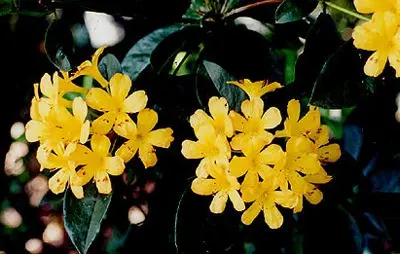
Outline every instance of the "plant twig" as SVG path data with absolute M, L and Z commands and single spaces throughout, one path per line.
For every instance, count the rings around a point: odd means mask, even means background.
M 332 8 L 347 14 L 351 16 L 355 17 L 361 20 L 367 21 L 371 20 L 369 18 L 362 15 L 353 11 L 346 9 L 331 2 L 323 1 L 323 5 L 324 4 Z
M 254 3 L 237 8 L 232 10 L 225 15 L 224 18 L 227 18 L 231 16 L 242 12 L 255 7 L 268 4 L 279 3 L 283 2 L 283 0 L 265 0 L 263 1 L 262 1 Z

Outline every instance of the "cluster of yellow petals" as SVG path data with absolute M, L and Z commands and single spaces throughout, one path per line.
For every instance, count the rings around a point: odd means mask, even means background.
M 39 84 L 34 84 L 35 95 L 32 101 L 30 112 L 31 119 L 26 126 L 26 137 L 29 142 L 40 142 L 37 152 L 37 157 L 42 169 L 46 168 L 57 172 L 49 179 L 49 189 L 56 194 L 62 193 L 68 185 L 76 197 L 84 198 L 83 186 L 93 179 L 99 192 L 103 194 L 109 194 L 112 190 L 111 181 L 109 175 L 119 176 L 124 172 L 125 164 L 132 159 L 138 149 L 139 157 L 146 168 L 156 165 L 157 159 L 154 146 L 168 148 L 173 140 L 172 135 L 173 131 L 169 128 L 153 130 L 158 121 L 158 114 L 153 110 L 146 108 L 148 98 L 145 91 L 136 91 L 130 94 L 132 83 L 129 76 L 119 73 L 114 74 L 109 81 L 102 76 L 98 68 L 98 60 L 105 47 L 97 49 L 91 61 L 86 61 L 79 66 L 77 71 L 71 78 L 68 72 L 54 73 L 53 77 L 47 74 L 43 76 Z M 101 85 L 88 90 L 73 83 L 75 78 L 83 75 L 89 75 Z M 107 136 L 112 130 L 119 136 L 124 138 L 124 142 L 115 152 L 111 147 L 116 138 L 112 140 Z M 68 100 L 64 95 L 71 92 L 80 94 L 72 100 Z M 130 115 L 137 112 L 138 125 L 135 124 Z M 98 117 L 90 117 L 94 114 L 102 114 Z M 93 113 L 89 115 L 89 110 Z
M 382 73 L 388 60 L 390 64 L 396 71 L 396 77 L 400 77 L 400 6 L 400 2 L 396 0 L 354 0 L 354 4 L 358 12 L 366 14 L 372 14 L 372 19 L 354 28 L 353 36 L 355 47 L 365 50 L 374 52 L 367 61 L 364 67 L 364 71 L 368 76 L 377 77 Z
M 291 209 L 296 213 L 301 211 L 303 207 L 303 196 L 312 204 L 318 204 L 322 199 L 322 193 L 316 186 L 329 182 L 331 178 L 322 167 L 327 163 L 337 162 L 341 155 L 339 144 L 329 144 L 328 126 L 321 125 L 319 109 L 313 107 L 301 118 L 300 103 L 296 100 L 289 101 L 287 109 L 289 115 L 284 122 L 284 129 L 271 133 L 282 121 L 280 110 L 272 106 L 264 111 L 264 102 L 261 98 L 265 93 L 273 91 L 281 87 L 277 82 L 267 84 L 263 81 L 253 82 L 249 80 L 244 80 L 240 82 L 229 82 L 242 88 L 250 98 L 243 101 L 241 105 L 242 114 L 230 109 L 225 98 L 211 97 L 208 105 L 211 116 L 207 115 L 203 110 L 197 110 L 190 118 L 190 123 L 198 141 L 186 140 L 182 143 L 182 154 L 188 159 L 201 159 L 196 171 L 197 178 L 192 182 L 192 191 L 200 195 L 214 195 L 209 209 L 214 213 L 222 213 L 225 209 L 228 198 L 236 211 L 243 211 L 241 219 L 244 224 L 249 225 L 263 211 L 265 223 L 272 229 L 280 228 L 283 223 L 283 217 L 277 205 Z M 287 138 L 285 152 L 280 145 L 273 143 L 275 138 Z

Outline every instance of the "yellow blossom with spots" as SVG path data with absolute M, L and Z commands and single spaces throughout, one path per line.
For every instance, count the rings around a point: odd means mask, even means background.
M 99 193 L 108 194 L 112 191 L 112 187 L 109 175 L 117 176 L 122 174 L 125 168 L 124 160 L 118 156 L 110 156 L 109 152 L 111 145 L 110 140 L 104 135 L 98 135 L 96 134 L 91 137 L 90 145 L 91 143 L 91 149 L 83 145 L 77 145 L 76 149 L 71 155 L 71 159 L 77 162 L 78 164 L 83 166 L 77 173 L 77 178 L 75 183 L 79 186 L 83 186 L 93 178 Z
M 245 147 L 242 151 L 245 156 L 234 156 L 230 162 L 230 170 L 232 175 L 236 177 L 240 177 L 246 175 L 241 185 L 241 189 L 245 189 L 249 187 L 253 187 L 259 183 L 259 177 L 265 179 L 269 174 L 272 169 L 269 165 L 274 164 L 282 157 L 283 152 L 280 146 L 275 144 L 271 144 L 262 151 L 262 147 L 255 147 L 251 146 Z
M 34 110 L 34 118 L 27 123 L 26 128 L 26 139 L 30 142 L 35 142 L 39 141 L 43 149 L 49 152 L 53 150 L 58 146 L 63 144 L 67 145 L 71 143 L 77 143 L 79 142 L 83 144 L 87 141 L 90 129 L 90 124 L 89 120 L 86 120 L 87 112 L 87 106 L 83 99 L 78 97 L 73 100 L 72 107 L 72 114 L 66 108 L 61 106 L 51 107 L 46 103 L 42 101 L 37 103 L 37 109 Z
M 83 198 L 83 188 L 76 185 L 76 180 L 77 175 L 75 170 L 77 163 L 73 161 L 70 157 L 71 153 L 75 151 L 77 145 L 72 143 L 65 147 L 61 144 L 54 149 L 54 152 L 50 153 L 50 154 L 42 148 L 39 148 L 37 152 L 37 159 L 41 166 L 41 170 L 45 168 L 50 169 L 51 172 L 58 170 L 49 180 L 49 188 L 53 193 L 58 194 L 63 193 L 68 183 L 74 195 L 79 199 Z
M 242 211 L 245 209 L 245 205 L 238 191 L 240 187 L 240 185 L 236 178 L 230 174 L 226 166 L 222 165 L 215 165 L 209 168 L 209 173 L 212 178 L 197 178 L 193 180 L 191 187 L 192 191 L 197 194 L 206 196 L 210 195 L 214 195 L 213 199 L 210 205 L 210 211 L 216 214 L 222 213 L 225 209 L 228 199 L 232 202 L 234 209 L 238 211 Z
M 275 91 L 276 89 L 283 88 L 281 84 L 277 82 L 269 83 L 266 80 L 253 82 L 248 79 L 243 79 L 245 80 L 237 81 L 229 81 L 228 84 L 232 84 L 237 86 L 240 88 L 249 96 L 250 100 L 252 100 L 256 98 L 259 98 L 265 94 L 271 92 Z
M 116 152 L 116 155 L 122 158 L 126 163 L 138 152 L 141 160 L 146 168 L 156 165 L 157 161 L 156 151 L 154 147 L 168 148 L 174 139 L 172 135 L 174 131 L 170 128 L 165 128 L 153 130 L 158 121 L 158 115 L 156 111 L 146 108 L 138 113 L 137 120 L 137 124 L 127 115 L 118 118 L 114 128 L 115 132 L 119 135 L 127 139 Z
M 183 141 L 181 151 L 185 158 L 190 159 L 201 159 L 201 160 L 196 170 L 196 175 L 199 177 L 206 178 L 209 174 L 209 170 L 215 166 L 215 164 L 223 165 L 227 166 L 231 157 L 231 150 L 229 144 L 225 135 L 218 135 L 214 128 L 211 124 L 207 124 L 200 126 L 196 131 L 195 129 L 195 134 L 198 139 L 198 141 L 187 140 Z
M 105 113 L 93 121 L 92 126 L 92 132 L 98 134 L 107 134 L 112 128 L 115 122 L 126 118 L 128 113 L 136 113 L 145 108 L 148 100 L 146 93 L 142 90 L 134 92 L 128 96 L 132 83 L 129 76 L 120 73 L 116 73 L 110 80 L 110 93 L 101 88 L 94 88 L 90 89 L 86 97 L 88 106 L 99 111 L 103 112 Z
M 275 136 L 278 137 L 289 137 L 308 136 L 317 131 L 320 126 L 320 114 L 319 110 L 315 107 L 310 107 L 310 109 L 300 120 L 300 109 L 301 111 L 300 102 L 297 100 L 293 99 L 288 102 L 287 108 L 287 112 L 288 116 L 284 123 L 284 129 L 282 130 L 276 131 Z
M 271 107 L 264 112 L 264 102 L 259 98 L 254 98 L 252 101 L 248 100 L 243 101 L 241 105 L 241 110 L 244 115 L 244 117 L 240 114 L 232 110 L 229 114 L 232 120 L 234 129 L 240 133 L 234 136 L 231 141 L 231 145 L 234 150 L 241 150 L 245 147 L 252 146 L 264 146 L 270 144 L 275 136 L 267 131 L 276 127 L 279 125 L 282 119 L 279 109 L 275 107 Z
M 229 116 L 228 117 L 229 108 L 227 100 L 225 98 L 211 97 L 208 103 L 209 109 L 211 116 L 207 115 L 206 112 L 200 109 L 195 112 L 190 118 L 190 122 L 192 129 L 196 130 L 203 125 L 208 124 L 213 126 L 215 130 L 218 135 L 224 135 L 230 138 L 233 134 L 233 127 L 232 122 Z
M 283 191 L 277 190 L 278 184 L 272 179 L 265 179 L 263 182 L 259 183 L 255 186 L 242 190 L 242 197 L 245 202 L 252 202 L 251 206 L 241 215 L 241 221 L 246 225 L 250 225 L 259 214 L 262 210 L 263 211 L 265 223 L 272 229 L 276 229 L 281 227 L 283 223 L 284 219 L 281 213 L 277 207 L 277 204 L 287 208 L 294 208 L 297 203 L 297 198 L 293 191 L 287 190 Z
M 91 76 L 93 78 L 105 89 L 108 85 L 108 81 L 103 77 L 98 68 L 99 60 L 100 55 L 103 53 L 106 47 L 104 46 L 99 48 L 98 48 L 93 55 L 91 61 L 87 60 L 78 66 L 78 68 L 77 72 L 73 75 L 72 79 L 74 79 L 80 76 L 85 75 Z
M 63 98 L 64 92 L 68 92 L 68 87 L 64 87 L 60 85 L 64 82 L 60 82 L 60 78 L 56 72 L 55 72 L 53 76 L 53 80 L 52 80 L 50 75 L 46 73 L 42 77 L 39 85 L 40 91 L 44 97 L 39 98 L 39 95 L 37 91 L 35 91 L 36 96 L 37 94 L 37 98 L 39 101 L 43 101 L 45 102 L 52 107 L 59 105 L 61 106 L 68 107 L 70 108 L 72 105 L 72 101 L 66 100 L 68 99 Z M 34 86 L 35 90 L 39 87 L 35 84 Z

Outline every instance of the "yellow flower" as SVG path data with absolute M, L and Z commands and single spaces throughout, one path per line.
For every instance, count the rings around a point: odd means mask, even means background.
M 242 197 L 245 202 L 253 202 L 251 206 L 243 213 L 241 218 L 242 222 L 246 225 L 250 225 L 259 214 L 262 209 L 264 215 L 264 219 L 266 223 L 271 229 L 275 229 L 280 228 L 283 223 L 283 217 L 281 213 L 278 209 L 276 205 L 277 204 L 287 208 L 293 208 L 297 203 L 297 198 L 293 192 L 288 190 L 282 191 L 278 191 L 277 188 L 278 186 L 276 182 L 270 179 L 267 179 L 252 188 L 247 188 L 241 193 L 243 193 Z
M 165 148 L 169 147 L 174 138 L 172 137 L 173 131 L 171 128 L 165 128 L 153 130 L 158 121 L 158 114 L 153 110 L 147 108 L 141 111 L 140 111 L 137 117 L 137 126 L 129 116 L 125 114 L 124 116 L 118 118 L 114 128 L 115 132 L 128 140 L 116 151 L 116 155 L 121 157 L 126 163 L 135 155 L 138 150 L 139 153 L 139 157 L 146 168 L 154 166 L 157 162 L 156 151 L 153 146 Z
M 283 152 L 280 146 L 275 144 L 271 144 L 261 152 L 262 147 L 255 147 L 251 146 L 247 147 L 242 150 L 245 156 L 246 157 L 242 157 L 234 156 L 230 162 L 230 166 L 231 174 L 236 177 L 239 177 L 245 174 L 246 175 L 241 185 L 241 189 L 242 189 L 256 185 L 259 183 L 259 175 L 263 180 L 267 176 L 271 168 L 268 164 L 274 164 L 283 156 Z
M 310 153 L 318 153 L 318 159 L 323 163 L 334 163 L 340 158 L 341 154 L 340 146 L 337 144 L 329 144 L 328 146 L 329 140 L 329 131 L 328 126 L 322 125 L 315 133 L 311 133 L 310 138 L 315 142 L 308 141 L 304 141 L 306 145 L 305 152 Z
M 396 10 L 398 5 L 397 0 L 378 0 L 380 1 L 372 0 L 354 0 L 354 5 L 356 8 L 358 12 L 362 13 L 367 14 L 375 12 L 381 12 L 391 10 Z
M 275 82 L 268 84 L 268 81 L 265 80 L 261 81 L 252 82 L 248 79 L 245 79 L 238 82 L 239 81 L 230 81 L 226 83 L 231 84 L 232 84 L 237 86 L 243 90 L 249 97 L 251 101 L 255 98 L 259 98 L 265 94 L 271 92 L 272 92 L 279 88 L 283 88 L 282 87 L 281 83 Z
M 396 77 L 400 77 L 400 32 L 398 28 L 400 21 L 398 14 L 392 11 L 380 11 L 373 14 L 372 19 L 356 27 L 352 35 L 354 42 L 354 46 L 361 49 L 369 51 L 375 51 L 368 59 L 364 67 L 365 74 L 369 76 L 376 77 L 380 75 L 384 69 L 388 58 L 390 64 L 396 71 Z M 382 1 L 383 4 L 375 4 L 379 7 L 384 7 L 383 3 L 388 1 Z M 359 10 L 366 11 L 370 9 L 366 7 Z M 375 1 L 380 3 L 381 1 Z
M 53 76 L 53 82 L 51 79 L 50 75 L 46 73 L 41 79 L 39 87 L 41 92 L 45 97 L 41 97 L 39 100 L 45 102 L 52 107 L 58 105 L 71 108 L 72 102 L 67 100 L 66 99 L 62 97 L 65 93 L 61 88 L 60 83 L 60 79 L 56 71 Z M 35 90 L 37 85 L 35 83 Z M 64 90 L 67 87 L 63 87 Z
M 270 107 L 264 114 L 264 102 L 259 98 L 254 98 L 252 101 L 246 100 L 242 102 L 241 109 L 244 117 L 235 111 L 231 111 L 230 114 L 233 124 L 234 130 L 241 132 L 233 137 L 231 141 L 231 145 L 234 150 L 240 150 L 249 146 L 264 146 L 272 142 L 274 136 L 269 132 L 265 130 L 272 129 L 279 125 L 282 119 L 279 109 L 275 107 Z
M 106 47 L 102 47 L 98 48 L 92 57 L 92 61 L 87 60 L 82 63 L 78 68 L 77 72 L 73 75 L 72 79 L 74 79 L 78 77 L 83 75 L 87 75 L 92 77 L 104 88 L 108 86 L 108 81 L 103 77 L 98 68 L 98 63 L 99 57 L 103 52 Z
M 284 123 L 284 130 L 276 131 L 275 136 L 278 137 L 289 137 L 308 136 L 312 133 L 316 132 L 316 131 L 320 126 L 320 114 L 319 110 L 315 107 L 311 107 L 304 117 L 299 120 L 300 116 L 300 104 L 298 100 L 293 99 L 289 101 L 287 108 L 288 117 Z
M 60 91 L 64 93 L 69 92 L 75 92 L 85 94 L 87 93 L 88 89 L 78 86 L 72 82 L 72 78 L 70 77 L 68 72 L 60 71 L 62 75 L 63 76 L 58 78 Z
M 209 168 L 209 172 L 213 179 L 197 178 L 193 180 L 191 187 L 192 191 L 197 194 L 206 196 L 215 194 L 212 201 L 210 205 L 210 211 L 216 214 L 222 213 L 225 209 L 227 200 L 229 198 L 233 205 L 236 211 L 243 211 L 245 207 L 244 203 L 238 192 L 240 185 L 236 178 L 234 176 L 230 175 L 226 167 L 222 165 L 215 165 Z
M 77 173 L 76 185 L 82 186 L 88 183 L 93 177 L 99 193 L 108 194 L 112 191 L 111 181 L 110 180 L 109 175 L 117 176 L 122 174 L 125 168 L 123 159 L 118 156 L 109 156 L 109 151 L 111 146 L 111 142 L 106 136 L 94 134 L 91 138 L 91 150 L 87 147 L 83 145 L 77 145 L 76 150 L 71 155 L 72 159 L 81 165 L 84 165 Z
M 206 178 L 209 174 L 209 169 L 214 167 L 215 163 L 222 165 L 228 166 L 229 160 L 231 156 L 231 152 L 229 144 L 226 137 L 223 135 L 217 135 L 214 127 L 210 124 L 205 124 L 194 130 L 198 141 L 185 140 L 182 144 L 182 149 L 181 151 L 185 158 L 190 159 L 202 159 L 199 164 L 196 170 L 196 176 Z
M 39 119 L 36 118 L 29 121 L 26 126 L 26 135 L 27 141 L 32 142 L 40 141 L 42 148 L 49 152 L 57 147 L 58 145 L 63 144 L 75 143 L 79 142 L 83 144 L 87 141 L 89 135 L 90 125 L 89 120 L 86 120 L 87 112 L 87 105 L 80 96 L 74 99 L 72 106 L 72 115 L 65 107 L 59 106 L 51 108 L 49 105 L 44 102 L 38 102 L 37 108 L 39 117 Z
M 297 213 L 302 211 L 303 207 L 303 195 L 307 200 L 307 201 L 314 205 L 315 205 L 321 202 L 323 198 L 323 194 L 315 185 L 310 183 L 304 178 L 297 174 L 290 174 L 289 179 L 293 193 L 295 193 L 297 200 L 296 206 L 294 208 L 294 212 Z
M 199 109 L 190 117 L 190 121 L 191 127 L 195 130 L 205 124 L 211 124 L 214 128 L 217 134 L 226 135 L 224 136 L 231 137 L 233 134 L 233 127 L 232 122 L 228 114 L 229 109 L 227 100 L 225 98 L 211 97 L 208 104 L 210 113 L 212 117 L 208 116 L 203 110 Z
M 65 149 L 63 145 L 58 146 L 54 149 L 54 153 L 49 153 L 42 148 L 39 148 L 37 152 L 37 159 L 41 166 L 41 170 L 46 167 L 52 171 L 59 169 L 57 173 L 52 176 L 49 180 L 49 188 L 53 193 L 58 194 L 64 192 L 64 191 L 68 182 L 69 183 L 72 191 L 75 196 L 79 199 L 83 198 L 83 187 L 75 185 L 76 177 L 76 173 L 75 169 L 77 164 L 69 158 L 71 154 L 76 148 L 76 144 L 69 144 Z
M 99 111 L 104 112 L 104 114 L 92 122 L 92 132 L 98 134 L 107 134 L 111 129 L 118 118 L 124 119 L 127 117 L 127 113 L 136 113 L 145 108 L 148 100 L 146 93 L 142 90 L 134 92 L 128 96 L 132 84 L 129 76 L 117 73 L 110 79 L 110 95 L 104 90 L 100 88 L 94 88 L 90 89 L 86 97 L 88 106 Z

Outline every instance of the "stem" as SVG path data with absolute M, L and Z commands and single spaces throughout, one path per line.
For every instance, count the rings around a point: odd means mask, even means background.
M 279 3 L 283 2 L 283 0 L 266 0 L 262 1 L 254 3 L 237 8 L 232 10 L 225 15 L 224 18 L 226 18 L 239 13 L 255 7 L 268 4 Z
M 351 16 L 355 17 L 361 20 L 369 21 L 370 20 L 369 18 L 364 16 L 360 14 L 344 8 L 335 4 L 331 2 L 329 2 L 323 1 L 323 4 L 325 4 L 330 7 L 337 10 L 347 14 Z

